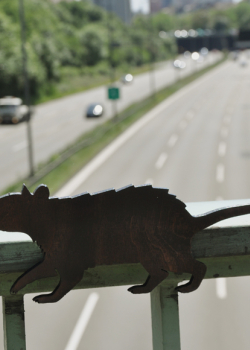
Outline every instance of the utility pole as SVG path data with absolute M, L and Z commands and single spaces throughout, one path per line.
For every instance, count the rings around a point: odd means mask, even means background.
M 115 75 L 116 77 L 115 70 L 113 59 L 114 44 L 113 35 L 113 29 L 112 24 L 111 17 L 109 14 L 109 13 L 113 14 L 113 0 L 107 0 L 109 5 L 108 7 L 107 5 L 108 13 L 108 19 L 107 23 L 108 29 L 108 38 L 109 44 L 108 42 L 109 48 L 109 60 L 110 72 L 110 76 L 111 84 L 114 80 L 115 82 Z M 110 16 L 110 21 L 109 19 Z
M 150 87 L 152 95 L 152 96 L 155 100 L 156 95 L 156 91 L 155 72 L 155 58 L 156 52 L 154 40 L 153 36 L 154 30 L 153 32 L 153 27 L 152 18 L 150 14 L 149 14 L 148 20 L 149 18 L 149 37 L 148 39 L 149 43 L 150 61 L 150 71 L 149 75 L 150 81 Z
M 114 83 L 116 76 L 115 68 L 113 58 L 113 53 L 115 45 L 113 35 L 113 30 L 111 18 L 110 17 L 110 22 L 109 19 L 110 15 L 109 15 L 111 12 L 111 17 L 114 12 L 114 5 L 113 0 L 105 0 L 107 12 L 107 21 L 108 37 L 109 57 L 110 75 L 110 79 L 111 85 Z M 114 119 L 116 119 L 118 115 L 117 102 L 115 98 L 112 102 L 113 115 Z
M 24 7 L 23 0 L 19 0 L 19 13 L 21 28 L 21 40 L 22 58 L 23 68 L 24 88 L 24 92 L 25 104 L 26 104 L 28 108 L 27 127 L 28 149 L 29 169 L 29 175 L 31 178 L 34 174 L 33 153 L 32 135 L 31 128 L 31 122 L 30 91 L 27 66 L 26 38 L 25 27 L 25 20 Z

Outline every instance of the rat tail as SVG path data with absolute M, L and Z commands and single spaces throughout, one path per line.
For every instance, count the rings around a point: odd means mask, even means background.
M 210 212 L 194 217 L 195 219 L 196 232 L 204 229 L 222 220 L 223 220 L 234 217 L 243 215 L 250 214 L 250 205 L 243 205 L 245 206 L 241 206 L 224 208 Z

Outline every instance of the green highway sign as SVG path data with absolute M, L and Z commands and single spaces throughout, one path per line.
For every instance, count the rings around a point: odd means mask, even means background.
M 111 100 L 116 100 L 120 98 L 120 91 L 118 87 L 112 86 L 108 88 L 108 98 Z

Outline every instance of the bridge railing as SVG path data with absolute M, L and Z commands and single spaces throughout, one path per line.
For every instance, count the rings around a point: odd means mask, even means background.
M 20 239 L 20 235 L 0 232 L 0 294 L 3 298 L 4 344 L 4 350 L 25 350 L 25 325 L 23 295 L 29 293 L 36 293 L 52 291 L 59 282 L 59 278 L 50 278 L 39 280 L 27 286 L 17 295 L 11 295 L 9 291 L 13 283 L 23 271 L 28 269 L 43 259 L 43 255 L 38 246 L 27 237 Z M 207 268 L 206 278 L 245 276 L 250 275 L 250 215 L 247 215 L 226 220 L 196 234 L 192 242 L 192 252 L 194 257 L 206 264 Z M 153 350 L 180 350 L 179 314 L 178 299 L 178 294 L 175 290 L 176 284 L 191 277 L 187 274 L 178 275 L 170 273 L 168 278 L 151 293 L 152 328 L 153 340 Z M 87 270 L 82 280 L 75 289 L 81 289 L 110 286 L 130 285 L 143 283 L 147 277 L 147 273 L 140 264 L 102 266 Z M 191 203 L 186 208 L 193 214 L 200 214 L 220 207 L 248 204 L 250 200 Z

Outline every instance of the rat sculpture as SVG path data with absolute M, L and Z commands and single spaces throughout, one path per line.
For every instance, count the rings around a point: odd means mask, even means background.
M 81 280 L 85 270 L 101 265 L 141 263 L 149 275 L 144 284 L 131 287 L 129 291 L 135 294 L 149 293 L 168 276 L 168 271 L 176 273 L 190 273 L 192 277 L 188 283 L 177 287 L 178 291 L 185 293 L 192 292 L 198 288 L 206 273 L 206 266 L 192 257 L 191 252 L 191 240 L 195 233 L 219 221 L 232 217 L 250 213 L 250 205 L 221 209 L 194 218 L 185 208 L 185 204 L 169 193 L 167 189 L 153 188 L 149 185 L 138 187 L 130 186 L 117 190 L 109 190 L 91 195 L 87 192 L 75 197 L 54 198 L 49 196 L 49 189 L 44 185 L 39 186 L 32 195 L 24 184 L 21 193 L 12 193 L 0 198 L 0 230 L 12 232 L 18 231 L 28 234 L 44 251 L 44 260 L 21 275 L 13 285 L 10 293 L 16 293 L 30 283 L 38 279 L 60 275 L 60 282 L 52 293 L 36 296 L 33 300 L 39 303 L 46 303 L 57 302 Z

